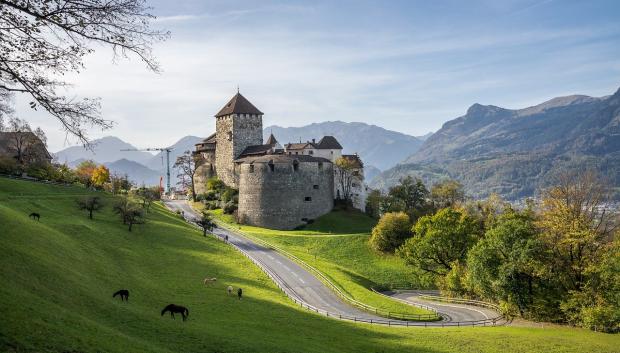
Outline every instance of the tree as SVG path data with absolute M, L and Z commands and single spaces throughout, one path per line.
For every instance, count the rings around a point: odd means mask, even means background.
M 127 197 L 122 197 L 113 207 L 114 212 L 120 216 L 121 220 L 124 224 L 128 225 L 129 232 L 131 232 L 134 224 L 144 224 L 144 215 L 141 207 Z
M 478 223 L 475 219 L 464 212 L 450 208 L 445 208 L 432 215 L 423 216 L 417 222 L 413 228 L 414 235 L 405 242 L 397 253 L 408 263 L 437 276 L 443 276 L 451 270 L 455 261 L 464 262 L 468 251 L 476 242 L 481 231 Z
M 215 226 L 215 224 L 212 219 L 210 215 L 207 212 L 203 211 L 200 219 L 196 221 L 196 224 L 200 226 L 202 228 L 203 232 L 203 236 L 207 237 L 206 236 L 206 233 L 212 231 Z
M 375 218 L 379 218 L 382 214 L 381 209 L 381 204 L 383 200 L 384 196 L 382 195 L 380 190 L 371 190 L 368 194 L 366 199 L 365 212 L 367 214 L 371 217 Z
M 136 192 L 137 197 L 138 197 L 142 204 L 143 209 L 148 213 L 150 211 L 150 207 L 153 202 L 160 199 L 160 192 L 159 187 L 149 187 L 151 188 L 144 187 L 140 187 Z
M 92 182 L 92 177 L 94 172 L 97 167 L 96 163 L 91 160 L 87 160 L 81 162 L 76 169 L 76 175 L 80 182 L 87 186 L 90 186 Z
M 411 222 L 409 216 L 403 212 L 399 212 L 397 213 L 387 213 L 382 216 L 376 226 L 372 229 L 372 233 L 369 242 L 371 247 L 377 251 L 386 252 L 392 252 L 404 243 L 407 238 L 411 237 Z
M 426 213 L 427 209 L 427 203 L 428 191 L 423 182 L 419 178 L 414 179 L 410 176 L 401 179 L 399 184 L 389 189 L 388 196 L 392 198 L 392 207 L 396 204 L 402 205 L 403 211 L 407 212 L 414 221 L 420 216 Z
M 556 186 L 550 188 L 543 193 L 540 220 L 538 224 L 543 230 L 543 239 L 552 252 L 551 271 L 565 291 L 581 290 L 586 280 L 585 274 L 587 267 L 599 260 L 601 249 L 610 242 L 616 227 L 616 216 L 607 209 L 611 196 L 611 188 L 593 172 L 567 172 L 559 175 Z
M 435 207 L 440 208 L 451 207 L 465 201 L 465 194 L 464 189 L 462 184 L 457 181 L 448 179 L 440 182 L 434 185 L 431 189 L 430 196 L 433 203 Z
M 78 73 L 84 68 L 83 61 L 84 56 L 94 51 L 93 47 L 102 45 L 112 48 L 115 59 L 133 54 L 140 58 L 151 71 L 159 72 L 159 67 L 151 52 L 151 43 L 166 39 L 170 33 L 150 29 L 150 21 L 154 18 L 143 0 L 86 0 L 82 1 L 62 0 L 51 1 L 41 0 L 26 1 L 16 0 L 0 0 L 0 90 L 29 94 L 33 100 L 29 105 L 34 109 L 41 107 L 58 120 L 64 129 L 84 143 L 88 141 L 83 127 L 90 125 L 108 129 L 112 123 L 100 117 L 98 99 L 87 99 L 78 100 L 63 94 L 68 84 L 58 78 L 74 73 Z
M 108 168 L 103 165 L 99 165 L 99 166 L 95 168 L 92 172 L 91 179 L 92 184 L 97 187 L 101 187 L 110 180 L 110 172 Z
M 502 301 L 508 303 L 509 307 L 516 307 L 522 317 L 526 311 L 532 310 L 536 297 L 540 295 L 537 291 L 542 281 L 543 265 L 542 261 L 545 257 L 544 244 L 540 241 L 534 220 L 528 212 L 521 212 L 510 210 L 500 216 L 496 224 L 486 232 L 485 237 L 476 244 L 469 252 L 467 258 L 467 267 L 469 274 L 469 281 L 474 292 L 483 298 Z
M 127 174 L 121 175 L 115 174 L 110 175 L 110 190 L 113 194 L 117 194 L 123 192 L 128 192 L 133 185 L 129 179 Z
M 101 200 L 98 196 L 92 196 L 77 200 L 78 208 L 81 210 L 85 210 L 89 212 L 89 219 L 93 220 L 93 212 L 98 211 L 103 207 L 103 204 Z
M 194 156 L 190 150 L 184 152 L 181 156 L 177 157 L 174 167 L 178 170 L 178 175 L 176 175 L 182 179 L 178 183 L 184 188 L 189 190 L 192 197 L 192 201 L 196 202 L 196 194 L 194 184 L 194 177 L 197 169 L 197 165 L 196 156 Z
M 335 179 L 338 185 L 338 188 L 341 193 L 340 198 L 346 202 L 349 202 L 351 199 L 351 191 L 353 180 L 354 175 L 353 174 L 356 168 L 355 162 L 351 159 L 343 157 L 339 157 L 334 164 L 334 169 Z

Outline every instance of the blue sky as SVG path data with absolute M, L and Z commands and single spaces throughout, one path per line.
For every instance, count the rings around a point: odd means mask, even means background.
M 164 71 L 159 75 L 148 72 L 136 58 L 111 63 L 111 51 L 101 48 L 86 60 L 87 71 L 71 78 L 75 85 L 72 89 L 75 94 L 102 97 L 104 117 L 117 121 L 115 128 L 104 132 L 92 130 L 91 137 L 115 135 L 138 146 L 167 145 L 186 135 L 208 136 L 214 129 L 213 116 L 240 87 L 243 94 L 265 113 L 264 125 L 298 126 L 328 120 L 360 121 L 415 135 L 437 130 L 445 122 L 462 115 L 472 103 L 490 104 L 511 108 L 522 108 L 558 96 L 580 93 L 595 96 L 611 94 L 620 88 L 620 1 L 492 1 L 328 1 L 324 2 L 170 1 L 149 1 L 158 17 L 155 26 L 172 30 L 172 38 L 154 47 Z M 52 151 L 71 145 L 51 118 L 29 112 L 24 99 L 19 99 L 19 112 L 48 131 Z

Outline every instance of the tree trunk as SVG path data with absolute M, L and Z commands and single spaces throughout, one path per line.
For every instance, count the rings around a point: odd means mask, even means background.
M 128 229 L 130 233 L 132 231 L 132 227 L 133 223 L 132 221 L 129 221 L 129 228 Z
M 93 210 L 91 210 L 93 209 L 89 210 L 89 217 L 92 221 L 93 217 Z

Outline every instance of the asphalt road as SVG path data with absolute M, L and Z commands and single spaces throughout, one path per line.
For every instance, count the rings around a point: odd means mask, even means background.
M 445 315 L 448 322 L 465 322 L 492 319 L 498 317 L 498 313 L 490 309 L 481 307 L 462 304 L 448 303 L 441 303 L 422 299 L 419 295 L 439 295 L 439 291 L 427 291 L 401 290 L 403 291 L 391 292 L 384 292 L 384 294 L 412 303 L 422 304 L 432 308 Z
M 276 274 L 285 290 L 289 295 L 297 298 L 307 304 L 336 316 L 340 315 L 368 320 L 387 320 L 386 318 L 375 315 L 357 308 L 344 302 L 330 289 L 308 271 L 287 257 L 274 250 L 260 245 L 245 237 L 225 229 L 217 227 L 212 232 L 223 239 L 227 236 L 230 244 L 242 250 L 250 257 L 272 272 Z M 428 322 L 427 326 L 441 326 L 448 321 L 466 321 L 492 318 L 498 315 L 489 310 L 477 307 L 470 307 L 465 305 L 436 303 L 419 299 L 415 292 L 387 293 L 410 303 L 421 303 L 437 309 L 446 319 L 442 322 Z M 171 210 L 182 210 L 185 218 L 191 221 L 196 221 L 200 217 L 185 200 L 172 200 L 164 202 Z M 399 321 L 395 320 L 391 321 L 395 323 Z

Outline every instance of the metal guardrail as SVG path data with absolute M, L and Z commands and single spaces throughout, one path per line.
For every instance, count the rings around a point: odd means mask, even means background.
M 499 322 L 505 319 L 501 312 L 501 308 L 496 304 L 475 300 L 466 299 L 460 298 L 454 298 L 431 295 L 423 295 L 425 294 L 419 296 L 419 298 L 431 301 L 445 302 L 446 303 L 463 304 L 487 308 L 494 310 L 498 315 L 494 317 L 486 319 L 481 320 L 469 321 L 460 321 L 467 325 L 472 322 L 479 323 L 491 323 L 495 326 Z
M 409 314 L 397 313 L 376 308 L 361 302 L 351 297 L 345 293 L 325 275 L 317 269 L 296 256 L 277 246 L 263 240 L 239 231 L 228 225 L 216 219 L 216 224 L 239 235 L 249 238 L 266 247 L 271 248 L 288 257 L 295 262 L 306 268 L 314 274 L 325 284 L 346 302 L 365 311 L 379 316 L 383 316 L 392 319 L 414 321 L 437 321 L 443 319 L 434 308 L 423 306 L 418 307 L 434 312 L 431 314 Z

